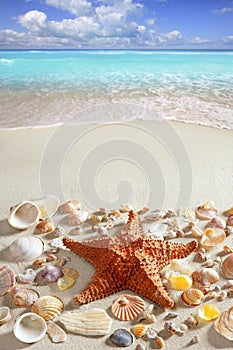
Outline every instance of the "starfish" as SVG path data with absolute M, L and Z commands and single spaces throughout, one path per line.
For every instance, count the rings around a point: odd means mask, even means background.
M 96 270 L 88 287 L 78 295 L 74 296 L 74 302 L 81 304 L 85 304 L 111 295 L 119 291 L 127 289 L 151 300 L 161 306 L 166 308 L 170 308 L 174 306 L 174 302 L 162 282 L 161 270 L 173 259 L 177 259 L 186 257 L 197 248 L 197 241 L 192 241 L 186 244 L 172 243 L 165 241 L 155 240 L 145 236 L 143 232 L 136 212 L 130 210 L 128 221 L 118 236 L 111 237 L 107 236 L 103 238 L 82 242 L 78 242 L 66 237 L 62 240 L 65 246 L 75 253 L 81 256 L 95 266 Z

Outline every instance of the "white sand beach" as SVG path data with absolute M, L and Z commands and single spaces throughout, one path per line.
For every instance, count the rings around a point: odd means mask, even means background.
M 9 208 L 20 201 L 40 197 L 48 193 L 57 195 L 62 202 L 68 199 L 80 199 L 84 209 L 90 212 L 103 206 L 109 209 L 119 208 L 121 204 L 129 203 L 137 210 L 145 206 L 155 209 L 159 208 L 165 210 L 183 207 L 194 208 L 208 200 L 212 200 L 220 212 L 232 206 L 233 177 L 233 131 L 175 122 L 144 122 L 137 120 L 126 124 L 116 123 L 97 125 L 62 126 L 32 129 L 0 130 L 0 159 L 1 169 L 0 184 L 1 188 L 0 195 L 0 264 L 8 263 L 16 274 L 22 272 L 30 263 L 17 264 L 8 260 L 7 248 L 16 237 L 33 234 L 30 230 L 26 232 L 17 232 L 8 225 L 6 220 Z M 38 343 L 31 345 L 25 344 L 17 340 L 12 333 L 15 317 L 27 310 L 13 305 L 8 294 L 0 298 L 0 305 L 10 306 L 13 316 L 11 322 L 0 327 L 1 341 L 0 350 L 19 349 L 77 349 L 82 350 L 111 349 L 106 336 L 102 337 L 89 337 L 68 333 L 65 344 L 53 344 L 47 335 Z M 211 322 L 201 323 L 183 336 L 174 335 L 165 340 L 166 349 L 232 349 L 232 343 L 219 335 L 214 330 Z M 94 271 L 93 266 L 71 252 L 59 251 L 58 256 L 68 255 L 72 259 L 70 265 L 78 269 L 80 273 L 80 277 L 72 288 L 62 292 L 58 288 L 56 284 L 35 287 L 41 295 L 49 294 L 58 296 L 63 300 L 66 311 L 79 308 L 72 300 L 74 295 L 82 290 L 88 283 Z M 81 311 L 96 307 L 104 309 L 112 316 L 110 308 L 115 295 L 83 306 Z M 197 308 L 191 309 L 178 302 L 176 311 L 180 314 L 178 320 L 181 324 L 189 314 L 196 313 Z M 156 318 L 155 330 L 162 331 L 165 314 L 163 308 L 155 307 Z M 112 329 L 123 328 L 130 329 L 131 323 L 114 319 Z M 222 302 L 216 301 L 219 310 L 223 311 L 232 305 L 232 299 L 228 298 Z M 156 348 L 154 344 L 135 339 L 133 344 L 127 349 L 135 349 L 140 342 L 149 347 Z M 230 235 L 225 242 L 212 253 L 217 256 L 224 244 L 232 245 L 232 239 Z M 191 346 L 190 342 L 194 335 L 198 335 L 200 342 Z M 64 225 L 67 235 L 72 228 Z M 56 223 L 63 224 L 63 219 L 58 217 Z M 190 263 L 194 259 L 194 254 L 187 259 Z M 220 286 L 225 283 L 221 275 Z M 195 261 L 193 267 L 201 265 Z M 148 306 L 149 301 L 145 300 Z

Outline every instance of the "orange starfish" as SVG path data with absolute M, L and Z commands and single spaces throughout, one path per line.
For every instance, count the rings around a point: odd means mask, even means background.
M 141 295 L 166 308 L 173 307 L 174 303 L 168 292 L 162 283 L 161 270 L 173 259 L 184 258 L 197 248 L 197 241 L 192 241 L 185 245 L 178 243 L 171 243 L 166 241 L 154 240 L 144 235 L 139 222 L 137 213 L 130 211 L 128 221 L 119 235 L 112 237 L 106 237 L 89 241 L 81 242 L 76 242 L 67 237 L 63 239 L 65 246 L 75 253 L 83 257 L 96 267 L 96 271 L 88 287 L 82 292 L 74 297 L 74 301 L 80 304 L 83 304 L 106 297 L 120 290 L 128 289 Z

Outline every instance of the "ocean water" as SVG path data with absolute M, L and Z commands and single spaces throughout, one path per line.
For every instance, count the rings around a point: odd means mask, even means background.
M 233 51 L 164 51 L 122 50 L 54 51 L 0 51 L 0 128 L 37 127 L 58 124 L 98 123 L 107 122 L 129 121 L 136 118 L 153 120 L 162 119 L 170 119 L 222 128 L 233 128 Z

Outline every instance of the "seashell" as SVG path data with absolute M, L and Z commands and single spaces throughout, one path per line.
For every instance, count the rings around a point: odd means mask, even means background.
M 54 248 L 65 249 L 65 246 L 64 246 L 61 238 L 55 238 L 51 240 L 49 244 L 50 244 L 50 246 Z
M 51 220 L 45 219 L 47 220 L 43 220 L 37 224 L 36 228 L 36 232 L 43 233 L 49 233 L 54 231 L 55 230 L 55 226 L 53 222 Z
M 71 258 L 67 256 L 65 257 L 63 257 L 59 262 L 59 266 L 62 267 L 66 264 L 66 263 L 71 261 Z
M 233 247 L 232 247 L 225 245 L 223 248 L 223 252 L 227 254 L 233 253 Z
M 58 258 L 56 255 L 51 253 L 52 254 L 48 254 L 47 257 L 47 261 L 51 262 L 52 261 L 56 261 Z
M 43 258 L 45 257 L 37 259 L 31 264 L 34 266 L 39 268 L 40 267 L 44 266 L 46 264 L 47 260 L 47 258 Z
M 178 272 L 185 275 L 191 276 L 192 272 L 192 269 L 180 259 L 172 259 L 170 265 L 170 270 L 173 272 Z
M 152 304 L 148 306 L 142 311 L 140 313 L 138 316 L 138 317 L 137 321 L 139 322 L 143 320 L 148 323 L 152 323 L 156 322 L 156 316 L 153 314 L 152 313 L 154 306 L 153 304 Z
M 72 214 L 73 213 L 77 213 L 75 212 L 81 209 L 81 202 L 78 200 L 68 200 L 70 201 L 66 201 L 66 203 L 62 204 L 59 208 L 59 213 L 62 214 L 68 213 Z
M 188 326 L 187 325 L 182 323 L 182 324 L 179 325 L 177 329 L 177 333 L 181 335 L 184 335 L 188 330 Z
M 140 323 L 139 324 L 135 324 L 137 325 L 132 326 L 131 331 L 135 336 L 135 337 L 140 338 L 144 336 L 146 334 L 148 327 L 147 325 Z
M 194 271 L 192 275 L 194 284 L 200 287 L 208 287 L 212 284 L 217 282 L 219 279 L 219 275 L 217 271 L 215 269 L 206 267 L 207 268 L 202 268 L 198 270 Z
M 59 278 L 57 284 L 60 290 L 64 290 L 68 289 L 74 285 L 75 281 L 76 280 L 68 276 L 64 276 L 64 277 Z
M 233 234 L 233 226 L 226 226 L 225 230 L 226 236 L 228 236 L 232 234 Z
M 147 349 L 144 345 L 140 344 L 139 344 L 136 346 L 136 350 L 147 350 Z
M 56 343 L 60 343 L 65 341 L 66 339 L 66 334 L 62 328 L 53 322 L 52 321 L 48 321 L 47 324 L 47 332 L 49 335 L 52 341 L 52 342 Z
M 185 290 L 189 289 L 192 285 L 192 278 L 187 275 L 179 274 L 175 275 L 170 275 L 169 278 L 170 283 L 172 288 L 176 290 Z
M 193 236 L 198 238 L 203 236 L 204 234 L 204 233 L 198 226 L 194 225 L 191 229 L 191 232 Z
M 42 296 L 34 303 L 31 309 L 31 311 L 39 315 L 46 321 L 53 319 L 53 318 L 61 313 L 63 309 L 63 303 L 59 298 L 52 296 Z
M 191 315 L 187 317 L 186 321 L 185 321 L 188 327 L 196 326 L 198 323 L 197 319 L 193 316 Z
M 18 262 L 29 261 L 33 260 L 39 257 L 42 253 L 44 249 L 44 245 L 42 240 L 40 238 L 32 236 L 33 237 L 21 237 L 15 240 L 9 247 L 9 249 L 13 259 Z
M 15 276 L 13 270 L 7 265 L 1 265 L 0 268 L 0 296 L 3 296 L 13 288 L 15 284 Z
M 25 343 L 34 343 L 40 341 L 45 335 L 47 330 L 47 326 L 45 320 L 41 317 L 40 316 L 35 314 L 36 313 L 24 313 L 24 314 L 17 318 L 15 322 L 14 329 L 14 334 L 16 338 Z
M 217 307 L 213 304 L 207 304 L 209 303 L 205 304 L 198 309 L 198 317 L 204 320 L 205 320 L 209 321 L 214 319 L 218 317 L 219 317 L 220 313 Z
M 115 345 L 119 347 L 126 347 L 130 346 L 133 342 L 133 337 L 131 334 L 131 333 L 124 329 L 117 329 L 109 338 L 110 341 Z
M 184 303 L 189 306 L 192 307 L 199 305 L 200 305 L 204 297 L 204 295 L 202 291 L 198 289 L 192 288 L 190 288 L 182 293 L 181 298 Z
M 80 225 L 86 221 L 88 217 L 88 212 L 82 211 L 77 211 L 77 212 L 72 214 L 68 216 L 68 224 L 71 226 L 75 226 Z
M 149 340 L 156 339 L 158 336 L 156 332 L 153 328 L 149 327 L 148 328 L 146 334 L 146 335 Z
M 80 334 L 93 336 L 94 335 L 104 335 L 109 334 L 112 324 L 112 320 L 104 310 L 95 308 L 96 309 L 89 310 L 82 312 L 73 311 L 64 313 L 60 316 L 60 321 L 65 327 L 69 331 Z
M 134 210 L 134 208 L 130 205 L 126 204 L 122 204 L 120 210 L 118 210 L 122 213 L 126 213 L 132 210 Z
M 228 216 L 226 223 L 227 226 L 233 226 L 233 215 L 229 215 L 231 216 Z
M 225 240 L 226 236 L 224 230 L 217 228 L 211 229 L 213 228 L 207 228 L 204 233 L 204 234 L 201 239 L 200 242 L 204 247 L 214 247 L 220 244 Z
M 60 201 L 59 200 L 56 196 L 50 194 L 46 195 L 41 198 L 35 199 L 31 201 L 36 204 L 38 207 L 40 211 L 40 218 L 47 218 L 53 216 L 56 212 L 59 206 Z
M 0 307 L 0 326 L 10 321 L 11 319 L 11 313 L 9 307 L 3 306 L 4 307 Z
M 57 282 L 58 279 L 63 276 L 62 268 L 51 265 L 49 265 L 43 270 L 42 274 L 42 278 L 48 282 L 52 283 Z
M 67 276 L 72 277 L 70 278 L 77 279 L 79 277 L 79 273 L 76 269 L 72 268 L 66 268 L 68 267 L 62 269 L 64 275 Z
M 25 307 L 27 307 L 32 306 L 39 296 L 38 292 L 32 289 L 19 287 L 15 287 L 11 290 L 10 294 L 13 302 L 16 306 Z
M 198 218 L 202 220 L 210 220 L 215 217 L 217 216 L 217 210 L 214 206 L 213 202 L 209 201 L 207 201 L 207 202 L 197 208 L 196 207 L 195 213 L 197 217 Z
M 161 337 L 157 337 L 155 340 L 156 345 L 160 348 L 163 348 L 165 345 L 164 339 Z
M 227 339 L 231 341 L 233 341 L 233 307 L 230 307 L 229 309 L 223 312 L 220 316 L 214 323 L 214 327 L 217 332 Z
M 225 278 L 229 279 L 233 279 L 233 253 L 227 255 L 224 259 L 221 264 L 221 269 L 223 274 Z
M 221 291 L 219 294 L 219 300 L 221 301 L 225 300 L 227 296 L 227 292 L 225 291 Z
M 18 277 L 18 281 L 21 283 L 25 283 L 25 284 L 34 282 L 35 278 L 36 278 L 37 274 L 34 270 L 30 269 L 26 269 L 26 271 L 22 274 L 20 274 L 16 277 Z
M 199 343 L 199 337 L 196 335 L 192 338 L 191 343 L 191 344 L 195 344 Z
M 165 323 L 164 321 L 164 329 L 170 334 L 176 334 L 177 330 L 175 326 L 174 322 L 170 321 L 166 321 Z
M 8 217 L 8 221 L 11 226 L 17 229 L 22 230 L 26 229 L 37 223 L 39 221 L 40 211 L 37 205 L 34 203 L 30 201 L 24 201 L 10 208 L 9 216 Z
M 59 237 L 63 235 L 64 234 L 64 230 L 61 226 L 57 225 L 59 226 L 56 226 L 53 233 L 53 237 Z
M 122 294 L 116 299 L 114 301 L 112 305 L 112 311 L 115 317 L 116 317 L 122 320 L 132 320 L 136 319 L 139 315 L 141 311 L 145 309 L 145 303 L 140 297 L 127 294 Z
M 225 221 L 221 218 L 219 217 L 215 217 L 209 221 L 206 225 L 206 228 L 216 228 L 225 229 L 226 225 Z

